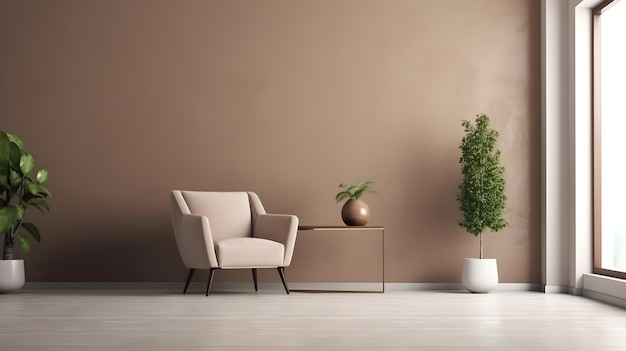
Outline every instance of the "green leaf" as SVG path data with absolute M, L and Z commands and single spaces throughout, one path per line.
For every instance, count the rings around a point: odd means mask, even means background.
M 35 195 L 35 196 L 39 194 L 40 190 L 40 185 L 36 183 L 30 182 L 27 183 L 27 188 L 30 194 Z
M 366 180 L 362 180 L 358 183 L 357 187 L 360 189 L 366 189 L 368 187 L 371 182 L 372 181 Z
M 27 193 L 24 197 L 25 201 L 27 201 L 32 198 L 39 197 L 51 197 L 52 195 L 50 191 L 43 185 L 36 183 L 32 182 L 28 182 L 27 186 L 29 193 L 33 196 L 28 196 L 28 194 Z
M 47 187 L 41 184 L 35 183 L 31 183 L 35 185 L 36 186 L 32 188 L 35 189 L 36 187 L 37 192 L 33 195 L 36 195 L 36 197 L 41 197 L 45 198 L 50 197 L 52 196 L 51 192 L 47 189 Z
M 25 175 L 31 172 L 34 167 L 34 159 L 31 155 L 27 153 L 23 153 L 21 156 L 20 161 L 20 168 L 23 174 Z
M 47 187 L 43 185 L 39 185 L 40 189 L 40 193 L 39 194 L 44 197 L 51 197 L 52 195 L 48 188 Z
M 20 204 L 15 204 L 17 205 L 13 205 L 13 206 L 15 209 L 17 217 L 17 218 L 20 222 L 24 217 L 26 212 L 26 208 L 24 205 Z
M 11 142 L 10 147 L 10 167 L 14 170 L 20 172 L 22 171 L 19 168 L 20 159 L 22 155 L 22 151 L 17 144 Z
M 0 192 L 3 192 L 10 187 L 9 182 L 9 176 L 10 172 L 8 167 L 4 164 L 0 164 Z
M 37 173 L 36 179 L 38 183 L 42 184 L 46 182 L 48 178 L 48 171 L 45 169 L 40 169 Z
M 14 170 L 10 170 L 10 186 L 13 188 L 18 187 L 22 182 L 22 176 L 15 171 Z
M 24 145 L 22 140 L 16 135 L 10 133 L 6 133 L 10 141 L 15 144 L 19 149 L 21 152 L 24 148 Z
M 34 206 L 36 208 L 43 213 L 45 211 L 50 211 L 50 209 L 45 199 L 41 198 L 37 198 L 30 201 L 30 205 Z
M 6 233 L 12 226 L 18 222 L 20 218 L 19 215 L 19 211 L 16 206 L 9 206 L 0 208 L 0 233 Z
M 45 199 L 51 197 L 52 195 L 49 190 L 45 186 L 34 183 L 29 183 L 27 191 L 22 197 L 22 201 L 31 205 L 33 204 L 33 201 L 40 199 Z
M 6 163 L 7 165 L 10 158 L 10 148 L 11 142 L 6 132 L 0 131 L 0 164 L 5 165 Z
M 23 223 L 22 222 L 21 227 L 28 231 L 37 242 L 41 242 L 40 233 L 38 229 L 34 224 L 30 223 Z
M 30 243 L 28 239 L 25 236 L 21 235 L 17 237 L 21 245 L 22 249 L 24 253 L 28 253 L 30 250 Z
M 351 195 L 346 191 L 345 191 L 338 193 L 336 196 L 336 202 L 338 203 L 345 199 L 350 197 Z

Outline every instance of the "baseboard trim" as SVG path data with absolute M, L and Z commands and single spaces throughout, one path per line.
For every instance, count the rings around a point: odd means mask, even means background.
M 622 307 L 626 307 L 626 280 L 594 274 L 583 274 L 583 288 L 582 295 L 597 300 Z
M 540 290 L 541 292 L 548 293 L 565 294 L 569 294 L 570 292 L 570 287 L 568 286 L 554 285 L 544 285 Z
M 582 289 L 582 296 L 595 300 L 606 303 L 624 308 L 626 308 L 626 300 L 613 296 L 586 289 Z
M 386 290 L 464 290 L 464 289 L 461 283 L 385 283 Z
M 500 283 L 496 289 L 494 290 L 497 291 L 533 291 L 537 292 L 541 291 L 540 286 L 540 284 L 534 283 Z
M 27 290 L 178 290 L 182 290 L 184 286 L 184 282 L 26 282 L 23 288 Z M 317 290 L 328 291 L 355 291 L 374 292 L 378 291 L 382 292 L 384 287 L 382 283 L 344 283 L 322 282 L 308 283 L 288 282 L 290 290 L 297 291 L 313 291 Z M 211 291 L 245 291 L 254 289 L 252 282 L 216 282 L 211 286 Z M 258 286 L 260 290 L 271 290 L 284 291 L 282 284 L 278 282 L 259 282 Z M 205 291 L 206 287 L 206 283 L 200 282 L 191 282 L 187 291 Z
M 582 296 L 583 294 L 583 288 L 568 287 L 568 293 L 572 295 L 578 296 Z
M 23 289 L 28 290 L 176 290 L 180 289 L 181 291 L 184 286 L 184 282 L 26 282 Z M 190 287 L 194 285 L 196 283 L 191 283 Z
M 297 291 L 326 291 L 349 292 L 383 292 L 388 285 L 379 282 L 369 283 L 371 282 L 355 283 L 347 283 L 325 282 L 312 282 L 310 283 L 301 282 L 297 283 L 289 283 L 290 290 Z
M 386 283 L 385 286 L 386 290 L 458 290 L 465 291 L 465 289 L 461 283 Z M 497 287 L 492 291 L 540 291 L 540 285 L 533 283 L 499 283 Z
M 355 292 L 370 292 L 420 290 L 430 291 L 439 290 L 465 290 L 461 283 L 387 283 L 383 284 L 379 282 L 347 283 L 325 282 L 290 282 L 289 289 L 295 291 L 322 291 Z M 27 282 L 23 289 L 30 290 L 169 290 L 182 290 L 185 282 Z M 254 290 L 252 282 L 227 282 L 223 283 L 214 283 L 211 291 L 245 291 Z M 529 283 L 500 283 L 493 291 L 542 291 L 539 284 Z M 283 291 L 282 283 L 277 282 L 262 282 L 258 284 L 260 290 L 270 290 Z M 192 282 L 189 287 L 189 291 L 205 291 L 207 283 Z

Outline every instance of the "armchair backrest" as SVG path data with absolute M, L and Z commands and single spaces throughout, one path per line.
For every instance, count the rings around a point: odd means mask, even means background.
M 249 198 L 247 192 L 217 192 L 195 191 L 180 191 L 190 214 L 206 216 L 210 224 L 212 238 L 215 242 L 226 238 L 243 237 L 248 237 L 252 235 L 252 215 Z

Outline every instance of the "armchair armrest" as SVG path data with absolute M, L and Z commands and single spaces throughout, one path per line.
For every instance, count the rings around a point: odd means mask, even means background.
M 299 220 L 295 215 L 277 214 L 260 214 L 257 218 L 253 234 L 254 237 L 262 238 L 276 241 L 282 243 L 285 247 L 285 255 L 283 265 L 285 267 L 289 266 L 291 261 L 296 240 Z
M 207 217 L 201 215 L 189 214 L 184 214 L 181 219 L 180 223 L 182 232 L 180 236 L 179 248 L 181 256 L 185 265 L 189 268 L 200 268 L 219 267 L 215 253 L 214 244 L 208 219 Z

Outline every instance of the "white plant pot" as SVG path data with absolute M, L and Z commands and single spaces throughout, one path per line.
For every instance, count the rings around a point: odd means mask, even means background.
M 25 282 L 24 265 L 24 261 L 21 259 L 17 260 L 0 260 L 0 293 L 5 293 L 21 289 Z
M 497 263 L 496 259 L 488 259 L 466 258 L 465 257 L 464 262 L 462 278 L 462 283 L 465 288 L 471 292 L 476 293 L 486 293 L 494 289 L 498 284 L 498 276 Z

